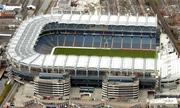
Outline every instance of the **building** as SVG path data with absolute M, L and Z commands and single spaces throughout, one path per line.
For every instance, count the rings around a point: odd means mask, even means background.
M 157 17 L 139 16 L 126 16 L 104 15 L 68 14 L 49 14 L 34 17 L 24 21 L 17 30 L 8 45 L 7 56 L 8 60 L 12 63 L 14 74 L 23 77 L 35 77 L 35 82 L 40 83 L 47 82 L 41 77 L 42 73 L 48 73 L 47 76 L 51 77 L 51 74 L 70 73 L 71 86 L 91 86 L 95 87 L 97 86 L 101 87 L 103 81 L 110 76 L 132 76 L 138 78 L 142 87 L 147 87 L 146 85 L 153 81 L 156 81 L 155 77 L 158 71 L 156 53 L 156 48 L 159 44 L 159 36 L 157 36 Z M 53 80 L 46 79 L 49 82 L 53 83 Z M 153 88 L 156 85 L 152 85 Z
M 6 5 L 0 4 L 0 11 L 12 11 L 16 9 L 21 9 L 22 7 L 22 5 Z
M 0 11 L 4 10 L 4 5 L 0 4 Z
M 136 81 L 135 79 L 131 77 L 119 76 L 111 76 L 107 77 L 107 79 L 103 81 L 102 86 L 102 97 L 108 99 L 134 99 L 138 98 L 139 90 L 139 82 L 136 78 Z
M 39 76 L 34 79 L 34 90 L 35 95 L 38 95 L 46 97 L 60 97 L 69 96 L 70 92 L 70 79 L 68 75 L 56 74 L 40 73 Z
M 178 108 L 178 102 L 176 98 L 159 98 L 157 99 L 153 99 L 149 100 L 149 108 Z

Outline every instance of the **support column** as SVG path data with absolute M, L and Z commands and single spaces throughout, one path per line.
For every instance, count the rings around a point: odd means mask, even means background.
M 146 59 L 144 59 L 143 66 L 143 78 L 145 78 L 145 74 L 146 66 Z
M 113 48 L 114 37 L 112 37 L 111 49 L 112 48 Z
M 131 49 L 132 47 L 133 42 L 132 44 L 133 41 L 133 37 L 131 37 Z
M 102 45 L 102 37 L 99 38 L 101 38 L 100 43 L 100 49 L 102 47 L 101 43 Z
M 29 72 L 31 72 L 31 66 L 29 66 L 28 69 Z
M 66 36 L 64 36 L 64 39 L 63 46 L 65 46 L 66 40 Z
M 60 73 L 59 70 L 59 66 L 58 69 L 57 67 L 58 71 L 57 73 L 59 74 Z
M 93 35 L 92 47 L 94 47 L 94 37 Z
M 136 58 L 132 58 L 132 71 L 131 69 L 132 73 L 132 77 L 134 73 L 134 71 L 135 59 Z
M 85 37 L 84 35 L 83 37 L 83 43 L 82 47 L 84 47 Z
M 18 69 L 19 67 L 19 71 L 21 71 L 21 64 L 19 64 Z
M 75 36 L 73 36 L 73 48 L 75 45 Z
M 123 48 L 123 37 L 121 37 L 121 44 L 120 48 Z
M 142 36 L 141 38 L 140 45 L 140 49 L 142 49 Z
M 59 36 L 57 36 L 57 46 L 59 46 Z
M 41 72 L 43 72 L 43 68 L 41 66 Z
M 88 77 L 88 70 L 86 70 L 86 77 Z
M 97 73 L 98 79 L 100 75 L 99 68 L 97 72 L 98 74 Z
M 152 37 L 150 40 L 150 49 L 152 49 Z
M 77 70 L 75 70 L 75 78 L 77 75 Z
M 123 58 L 121 58 L 121 74 L 122 76 L 123 66 Z

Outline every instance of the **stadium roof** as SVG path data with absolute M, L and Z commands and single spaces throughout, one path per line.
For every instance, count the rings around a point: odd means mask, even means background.
M 8 45 L 7 55 L 9 59 L 13 61 L 14 62 L 34 67 L 60 67 L 73 69 L 78 68 L 82 69 L 82 68 L 86 69 L 90 68 L 91 69 L 96 69 L 100 70 L 107 69 L 117 70 L 124 69 L 132 69 L 155 70 L 156 68 L 156 59 L 152 59 L 148 58 L 145 59 L 141 58 L 129 58 L 113 57 L 109 57 L 87 56 L 80 56 L 68 55 L 70 56 L 62 55 L 46 55 L 35 52 L 34 47 L 35 44 L 44 25 L 51 22 L 67 23 L 84 24 L 98 24 L 111 25 L 142 26 L 151 26 L 156 27 L 157 25 L 156 17 L 131 16 L 113 16 L 115 15 L 110 16 L 104 15 L 100 16 L 94 15 L 84 15 L 62 14 L 54 14 L 52 15 L 47 15 L 37 16 L 24 21 L 23 22 L 16 31 L 13 37 L 10 41 Z
M 130 26 L 128 25 L 137 26 L 157 26 L 157 21 L 156 17 L 152 17 L 136 16 L 124 16 L 110 15 L 112 16 L 104 15 L 87 15 L 71 14 L 73 15 L 69 14 L 65 14 L 58 18 L 62 19 L 60 20 L 66 23 L 70 23 L 85 24 L 94 24 L 99 25 L 97 24 L 108 25 L 125 25 Z

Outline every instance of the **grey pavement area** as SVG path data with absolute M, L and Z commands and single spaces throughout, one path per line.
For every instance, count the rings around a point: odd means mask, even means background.
M 1 93 L 4 87 L 5 82 L 9 79 L 5 78 L 2 78 L 0 81 L 0 93 Z

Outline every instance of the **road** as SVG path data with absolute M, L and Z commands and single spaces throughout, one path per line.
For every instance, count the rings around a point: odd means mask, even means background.
M 0 107 L 1 108 L 3 108 L 3 105 L 10 100 L 12 96 L 16 93 L 17 90 L 19 85 L 21 85 L 19 83 L 15 82 L 11 89 L 4 100 L 3 101 Z
M 46 11 L 48 8 L 51 2 L 51 0 L 44 0 L 43 3 L 38 11 L 37 15 L 39 15 L 45 13 L 46 13 Z
M 180 45 L 178 45 L 177 40 L 176 38 L 175 40 L 175 37 L 169 27 L 164 18 L 160 13 L 158 6 L 153 2 L 151 1 L 153 0 L 149 0 L 149 2 L 153 10 L 157 15 L 158 18 L 161 23 L 162 26 L 170 39 L 170 40 L 178 55 L 179 57 L 180 55 Z

